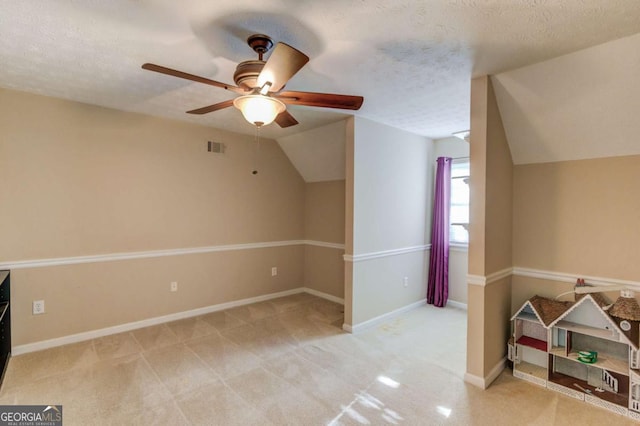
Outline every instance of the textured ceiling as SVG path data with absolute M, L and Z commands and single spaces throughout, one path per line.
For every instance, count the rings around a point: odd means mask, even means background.
M 255 57 L 244 41 L 251 33 L 266 33 L 276 40 L 291 44 L 311 56 L 311 61 L 288 83 L 288 89 L 363 95 L 366 101 L 357 115 L 432 138 L 440 138 L 469 127 L 469 88 L 471 76 L 510 70 L 635 33 L 640 29 L 640 0 L 411 0 L 328 0 L 324 1 L 280 0 L 184 0 L 180 1 L 86 0 L 82 1 L 0 0 L 0 86 L 115 108 L 184 120 L 244 133 L 254 132 L 233 107 L 203 116 L 188 115 L 183 112 L 233 97 L 223 90 L 141 70 L 141 64 L 151 62 L 230 83 L 237 62 Z M 265 137 L 280 138 L 344 118 L 340 112 L 293 106 L 289 109 L 301 124 L 285 130 L 272 125 L 262 130 Z

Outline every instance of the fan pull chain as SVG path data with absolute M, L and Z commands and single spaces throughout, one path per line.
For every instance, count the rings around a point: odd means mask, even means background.
M 254 168 L 252 172 L 253 176 L 258 174 L 258 166 L 260 150 L 260 130 L 261 126 L 256 126 L 255 135 L 254 139 L 255 137 L 256 148 L 254 156 Z

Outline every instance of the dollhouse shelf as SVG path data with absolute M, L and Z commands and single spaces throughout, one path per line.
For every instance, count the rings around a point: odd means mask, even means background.
M 557 355 L 580 363 L 585 365 L 592 366 L 603 369 L 620 373 L 625 375 L 629 375 L 629 368 L 627 360 L 623 360 L 617 359 L 612 357 L 607 354 L 601 353 L 598 354 L 598 360 L 594 363 L 590 364 L 586 363 L 583 363 L 578 360 L 578 355 L 576 352 L 572 352 L 567 355 L 569 356 Z
M 529 347 L 545 352 L 547 351 L 547 342 L 532 337 L 526 336 L 521 336 L 516 343 L 525 346 Z
M 609 340 L 616 340 L 613 330 L 609 330 L 596 328 L 584 325 L 573 323 L 568 321 L 560 320 L 555 326 L 566 330 Z

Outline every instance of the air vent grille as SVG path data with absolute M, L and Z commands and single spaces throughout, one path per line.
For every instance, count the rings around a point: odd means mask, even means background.
M 208 152 L 210 152 L 218 154 L 224 154 L 226 148 L 225 144 L 218 142 L 216 142 L 208 141 L 207 148 Z

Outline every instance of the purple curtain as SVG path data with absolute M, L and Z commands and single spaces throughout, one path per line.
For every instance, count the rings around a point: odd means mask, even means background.
M 438 307 L 445 307 L 448 297 L 448 268 L 449 246 L 449 220 L 450 198 L 451 176 L 451 163 L 452 159 L 448 157 L 439 157 L 437 160 L 437 168 L 431 238 L 431 247 L 427 293 L 427 303 L 432 304 Z

